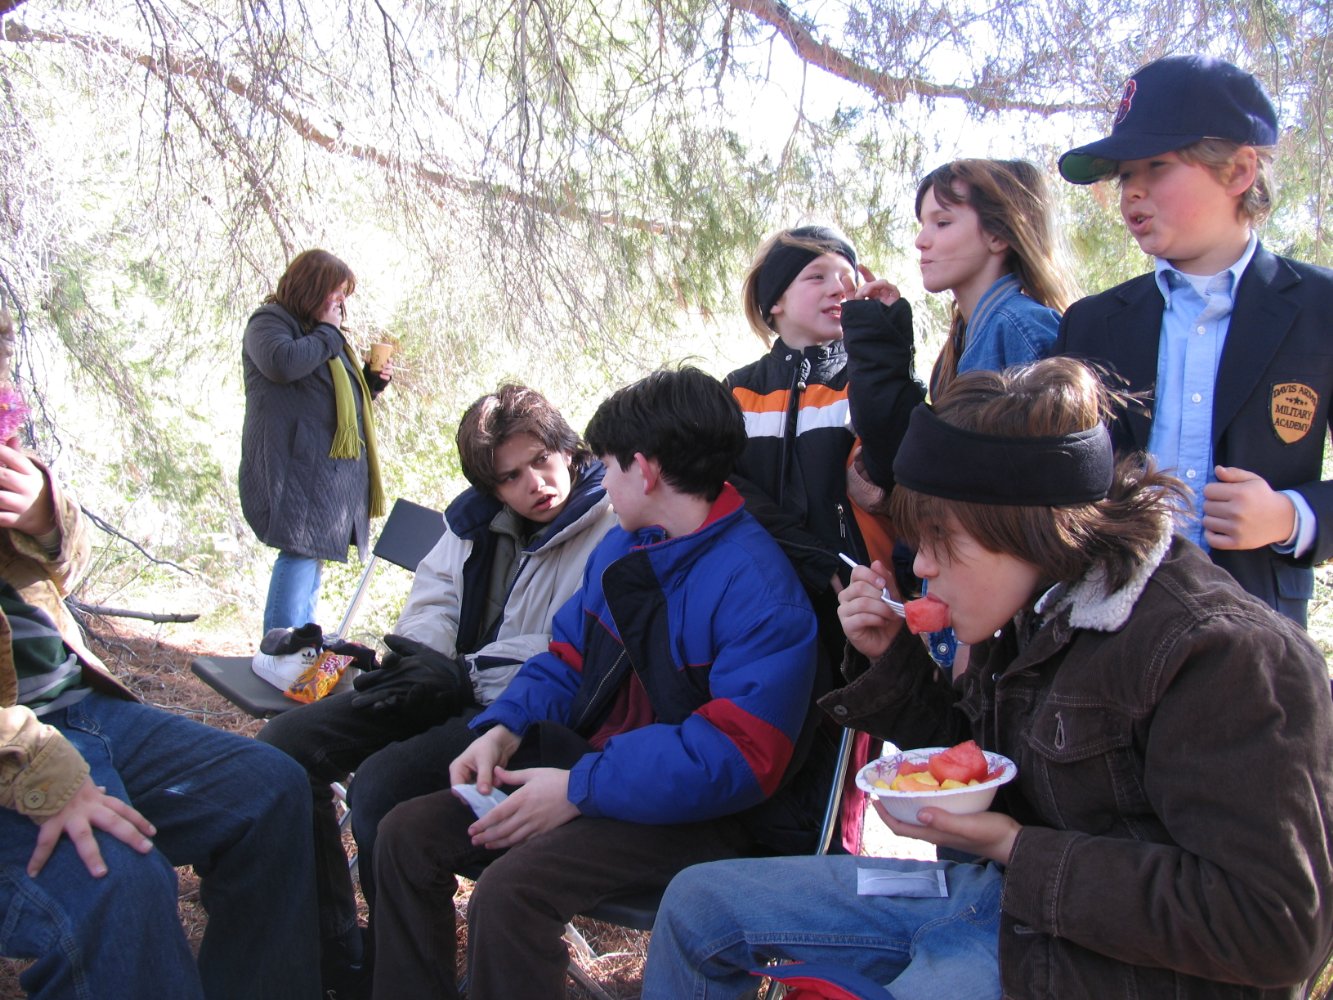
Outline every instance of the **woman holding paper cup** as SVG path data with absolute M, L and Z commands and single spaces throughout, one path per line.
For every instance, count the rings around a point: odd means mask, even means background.
M 326 251 L 312 248 L 294 257 L 272 293 L 249 319 L 242 342 L 246 401 L 239 483 L 243 514 L 261 541 L 277 550 L 264 613 L 263 631 L 314 622 L 323 559 L 345 561 L 351 545 L 363 559 L 369 542 L 369 518 L 383 516 L 384 506 L 371 402 L 389 382 L 386 360 L 380 371 L 364 364 L 343 329 L 347 300 L 355 290 L 356 278 L 347 264 Z

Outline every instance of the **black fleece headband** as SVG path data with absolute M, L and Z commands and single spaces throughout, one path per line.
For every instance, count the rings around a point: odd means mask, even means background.
M 920 493 L 952 500 L 991 505 L 1060 506 L 1088 503 L 1106 498 L 1113 481 L 1114 459 L 1109 433 L 1103 425 L 1066 435 L 1043 437 L 1004 437 L 959 429 L 945 422 L 926 404 L 913 409 L 907 431 L 893 464 L 895 483 Z
M 772 308 L 801 271 L 822 254 L 803 247 L 779 242 L 770 251 L 761 266 L 756 287 L 758 302 L 763 316 L 768 319 Z M 846 258 L 855 270 L 857 263 L 856 251 L 837 230 L 822 226 L 808 226 L 790 230 L 788 235 L 800 239 L 829 243 L 829 252 L 837 252 Z

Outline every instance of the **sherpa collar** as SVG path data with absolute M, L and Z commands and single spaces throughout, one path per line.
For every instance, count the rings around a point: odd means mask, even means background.
M 1158 540 L 1145 559 L 1125 585 L 1113 593 L 1106 593 L 1105 572 L 1100 565 L 1072 585 L 1057 585 L 1041 596 L 1033 610 L 1048 622 L 1068 607 L 1071 628 L 1109 632 L 1116 631 L 1124 625 L 1151 577 L 1165 556 L 1172 541 L 1172 520 L 1169 515 L 1162 519 Z

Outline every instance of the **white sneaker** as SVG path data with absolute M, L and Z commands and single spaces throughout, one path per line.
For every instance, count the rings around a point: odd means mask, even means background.
M 323 641 L 322 631 L 316 623 L 309 623 L 298 628 L 279 628 L 270 630 L 265 636 L 252 661 L 252 669 L 256 675 L 284 692 L 313 665 L 322 649 Z

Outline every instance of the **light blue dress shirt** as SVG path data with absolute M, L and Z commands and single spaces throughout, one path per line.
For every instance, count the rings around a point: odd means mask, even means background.
M 1239 282 L 1257 247 L 1257 235 L 1252 233 L 1243 255 L 1230 267 L 1212 276 L 1186 275 L 1159 257 L 1155 263 L 1156 282 L 1165 302 L 1160 338 L 1157 380 L 1149 446 L 1160 467 L 1180 477 L 1192 490 L 1193 516 L 1179 526 L 1180 532 L 1205 549 L 1202 522 L 1204 485 L 1215 482 L 1212 431 L 1215 385 Z M 1302 553 L 1313 541 L 1313 513 L 1304 498 L 1294 491 L 1283 491 L 1296 505 L 1297 531 L 1278 551 Z

